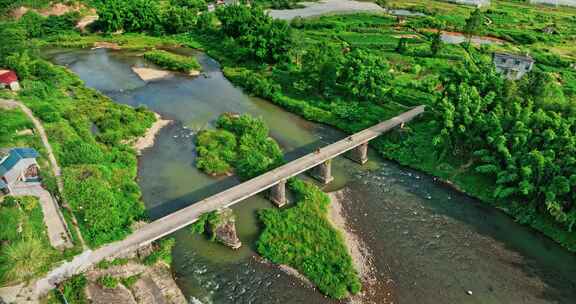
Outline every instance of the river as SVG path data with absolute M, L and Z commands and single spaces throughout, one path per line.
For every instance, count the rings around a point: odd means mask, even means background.
M 344 210 L 352 229 L 358 234 L 374 257 L 377 279 L 386 287 L 376 291 L 370 302 L 383 304 L 389 289 L 394 303 L 573 303 L 576 298 L 576 256 L 566 251 L 548 239 L 515 222 L 500 212 L 438 183 L 433 178 L 383 160 L 371 152 L 369 163 L 362 167 L 343 158 L 334 160 L 335 182 L 325 190 L 345 189 L 346 197 L 343 202 Z M 52 50 L 45 53 L 52 61 L 67 66 L 84 80 L 88 86 L 99 90 L 117 102 L 135 106 L 143 105 L 176 122 L 160 132 L 156 144 L 141 155 L 138 179 L 150 217 L 154 219 L 222 190 L 238 182 L 235 178 L 211 178 L 195 169 L 194 132 L 202 128 L 209 128 L 220 113 L 228 111 L 250 113 L 263 117 L 270 127 L 272 136 L 279 141 L 290 159 L 339 138 L 344 135 L 329 127 L 306 121 L 261 99 L 250 97 L 227 81 L 216 62 L 202 53 L 183 51 L 198 57 L 206 75 L 194 78 L 179 76 L 151 83 L 142 82 L 131 70 L 131 66 L 146 64 L 137 53 L 100 50 Z M 303 283 L 273 266 L 260 262 L 254 250 L 259 228 L 256 216 L 257 209 L 273 207 L 266 199 L 256 196 L 236 205 L 238 229 L 244 245 L 239 251 L 232 251 L 184 229 L 174 234 L 177 241 L 173 254 L 175 277 L 184 294 L 196 303 L 334 303 Z

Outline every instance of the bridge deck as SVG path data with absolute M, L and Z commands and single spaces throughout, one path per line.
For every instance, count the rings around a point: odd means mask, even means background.
M 133 233 L 124 240 L 106 245 L 94 251 L 87 252 L 68 263 L 68 267 L 54 270 L 62 273 L 50 273 L 47 278 L 58 278 L 64 273 L 79 272 L 86 268 L 87 263 L 96 263 L 102 259 L 135 249 L 192 224 L 202 214 L 233 205 L 249 197 L 268 189 L 283 180 L 293 177 L 375 138 L 403 123 L 413 119 L 424 111 L 424 106 L 419 106 L 400 115 L 357 133 L 351 136 L 352 140 L 344 139 L 324 147 L 317 153 L 311 153 L 266 173 L 214 195 L 150 223 Z M 40 289 L 47 283 L 52 286 L 51 282 L 40 280 L 37 285 Z

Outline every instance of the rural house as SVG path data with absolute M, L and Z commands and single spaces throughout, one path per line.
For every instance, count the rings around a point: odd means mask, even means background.
M 40 154 L 35 149 L 29 148 L 14 148 L 9 150 L 5 149 L 0 149 L 0 194 L 10 194 L 12 186 L 19 182 L 26 182 L 37 181 L 39 178 L 39 174 L 38 165 L 36 159 Z
M 534 60 L 529 56 L 516 55 L 504 53 L 493 53 L 493 62 L 495 66 L 497 71 L 502 74 L 507 78 L 511 80 L 517 80 L 521 78 L 533 68 Z
M 0 70 L 0 88 L 8 88 L 12 90 L 12 91 L 16 91 L 20 90 L 20 86 L 19 83 L 18 78 L 15 72 L 10 70 Z

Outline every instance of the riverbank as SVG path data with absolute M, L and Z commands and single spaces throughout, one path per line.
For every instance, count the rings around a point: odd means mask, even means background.
M 173 122 L 172 120 L 167 120 L 162 118 L 158 113 L 154 113 L 156 120 L 152 125 L 146 132 L 142 137 L 136 139 L 132 146 L 136 151 L 138 155 L 141 155 L 142 151 L 153 146 L 155 142 L 157 136 L 161 129 Z
M 362 288 L 361 292 L 350 297 L 349 303 L 358 304 L 365 304 L 372 303 L 376 304 L 393 303 L 392 292 L 388 286 L 378 281 L 375 273 L 376 269 L 374 265 L 374 257 L 370 252 L 368 247 L 356 233 L 350 227 L 350 219 L 343 207 L 343 202 L 346 196 L 346 189 L 336 191 L 327 193 L 331 201 L 329 205 L 328 218 L 336 229 L 340 231 L 353 262 L 354 266 L 360 275 L 362 282 Z

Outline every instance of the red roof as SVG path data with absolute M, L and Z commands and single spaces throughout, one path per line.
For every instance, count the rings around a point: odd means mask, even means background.
M 9 84 L 13 82 L 18 81 L 18 78 L 15 72 L 13 71 L 7 71 L 5 72 L 0 74 L 0 83 L 7 84 Z

